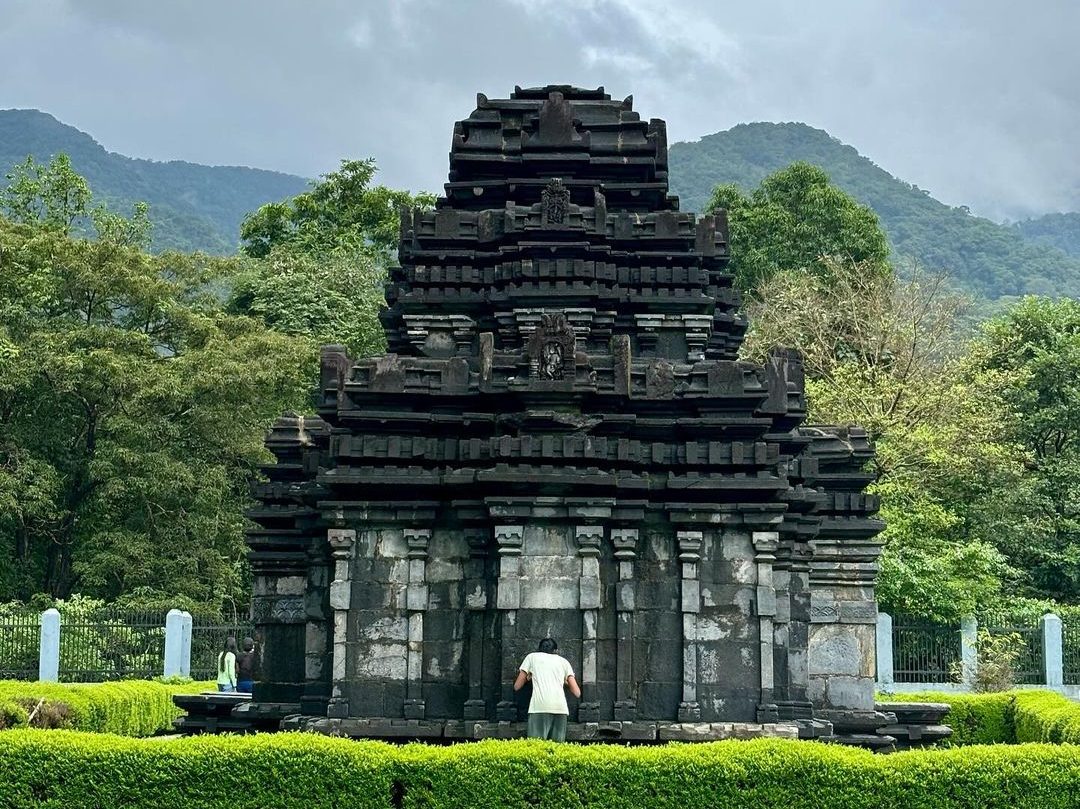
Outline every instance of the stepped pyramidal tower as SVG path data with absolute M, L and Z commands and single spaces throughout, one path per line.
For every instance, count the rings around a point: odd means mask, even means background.
M 570 737 L 640 740 L 717 738 L 744 732 L 827 736 L 833 724 L 874 727 L 875 565 L 880 548 L 876 498 L 863 494 L 872 449 L 860 428 L 806 427 L 802 363 L 795 352 L 775 351 L 763 367 L 736 359 L 746 326 L 730 272 L 726 216 L 682 212 L 668 190 L 666 125 L 597 90 L 550 86 L 516 90 L 508 100 L 478 96 L 476 110 L 454 127 L 446 192 L 433 210 L 402 213 L 399 268 L 392 270 L 383 320 L 389 353 L 355 360 L 337 345 L 323 348 L 318 416 L 280 418 L 267 440 L 276 459 L 257 488 L 249 540 L 262 667 L 253 707 L 283 705 L 298 714 L 284 724 L 355 736 L 468 738 L 520 735 L 529 696 L 511 690 L 519 662 L 543 637 L 554 636 L 582 682 L 583 698 L 571 704 Z

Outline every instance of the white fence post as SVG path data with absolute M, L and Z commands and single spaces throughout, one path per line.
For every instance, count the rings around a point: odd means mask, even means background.
M 876 626 L 876 652 L 877 686 L 883 690 L 888 690 L 894 684 L 893 625 L 892 615 L 879 611 Z
M 57 609 L 51 608 L 42 613 L 40 625 L 39 666 L 38 680 L 57 683 L 59 679 L 60 644 L 61 618 Z
M 181 610 L 172 609 L 167 613 L 165 625 L 165 640 L 163 673 L 165 677 L 172 677 L 181 675 L 183 628 L 183 614 Z
M 963 616 L 960 623 L 961 647 L 961 679 L 964 684 L 970 686 L 974 685 L 977 669 L 977 644 L 978 626 L 977 619 L 973 616 Z
M 193 619 L 189 612 L 185 611 L 182 613 L 183 619 L 183 627 L 181 649 L 180 672 L 182 676 L 191 677 L 191 656 Z
M 1059 616 L 1049 613 L 1042 616 L 1040 620 L 1040 625 L 1042 632 L 1042 642 L 1044 673 L 1044 683 L 1050 687 L 1059 687 L 1063 685 L 1063 641 L 1062 622 Z

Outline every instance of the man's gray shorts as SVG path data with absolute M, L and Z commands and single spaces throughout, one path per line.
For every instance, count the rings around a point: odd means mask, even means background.
M 529 738 L 535 738 L 561 742 L 565 741 L 567 726 L 567 715 L 563 714 L 543 713 L 528 713 L 527 734 Z

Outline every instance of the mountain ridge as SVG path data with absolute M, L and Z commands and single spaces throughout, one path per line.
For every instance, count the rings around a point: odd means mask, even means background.
M 61 151 L 69 155 L 73 168 L 87 179 L 96 200 L 125 213 L 136 200 L 150 203 L 154 249 L 202 250 L 223 255 L 237 251 L 239 226 L 245 215 L 266 202 L 287 198 L 306 190 L 307 179 L 266 169 L 224 165 L 209 166 L 180 160 L 164 161 L 135 158 L 109 151 L 89 134 L 38 109 L 0 109 L 0 167 L 5 174 L 29 154 L 42 163 Z
M 672 192 L 679 194 L 686 210 L 702 210 L 716 184 L 731 182 L 749 192 L 768 174 L 800 159 L 824 168 L 834 183 L 877 212 L 897 256 L 913 258 L 932 271 L 946 271 L 958 287 L 990 299 L 1029 294 L 1080 296 L 1080 257 L 1070 256 L 1051 244 L 1027 239 L 1021 230 L 973 215 L 963 206 L 951 207 L 933 198 L 928 191 L 898 179 L 850 146 L 823 131 L 802 123 L 745 123 L 691 142 L 672 143 L 668 153 Z

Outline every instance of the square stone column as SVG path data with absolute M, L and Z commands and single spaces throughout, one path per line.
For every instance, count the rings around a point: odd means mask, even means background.
M 774 531 L 756 531 L 752 534 L 757 572 L 757 583 L 755 597 L 756 612 L 759 625 L 760 671 L 761 698 L 757 710 L 757 722 L 778 722 L 778 709 L 774 696 L 774 641 L 773 634 L 776 609 L 776 592 L 773 580 L 773 564 L 776 559 L 775 553 L 779 545 L 779 533 Z
M 331 694 L 327 709 L 327 716 L 331 718 L 344 718 L 349 716 L 349 705 L 342 693 L 347 674 L 347 653 L 348 617 L 351 601 L 351 582 L 350 575 L 352 552 L 356 536 L 355 529 L 330 528 L 327 535 L 333 558 L 334 576 L 330 586 L 330 606 L 333 611 L 332 674 Z
M 638 715 L 633 686 L 633 630 L 635 603 L 634 563 L 638 538 L 638 529 L 620 528 L 610 531 L 618 573 L 615 604 L 617 622 L 616 649 L 616 700 L 614 706 L 614 720 L 619 721 L 634 721 Z
M 404 716 L 408 719 L 424 719 L 426 708 L 422 693 L 424 613 L 427 609 L 428 589 L 426 582 L 426 563 L 432 530 L 424 528 L 406 528 L 403 533 L 408 546 L 409 578 L 406 593 L 406 606 L 408 614 L 408 640 L 406 698 L 404 704 Z
M 698 627 L 697 622 L 701 607 L 700 584 L 698 566 L 703 539 L 702 531 L 678 531 L 676 535 L 678 556 L 681 576 L 680 583 L 683 644 L 683 677 L 682 698 L 678 710 L 678 722 L 699 722 L 701 717 L 697 694 L 698 680 L 698 650 L 697 643 Z
M 581 574 L 579 580 L 579 606 L 582 612 L 582 661 L 580 674 L 582 697 L 578 710 L 578 722 L 599 722 L 599 703 L 596 692 L 597 670 L 597 623 L 601 597 L 601 587 L 599 569 L 600 546 L 603 539 L 603 528 L 599 526 L 579 526 L 574 530 L 581 564 Z
M 516 659 L 517 649 L 515 648 L 517 615 L 521 600 L 520 568 L 524 529 L 523 525 L 503 525 L 495 527 L 495 540 L 498 557 L 498 574 L 496 596 L 496 605 L 501 623 L 502 655 L 501 699 L 496 706 L 496 718 L 500 721 L 517 721 L 517 710 L 513 688 L 520 661 Z
M 487 715 L 486 704 L 483 694 L 483 676 L 485 657 L 484 625 L 489 605 L 489 590 L 485 571 L 488 554 L 488 532 L 481 530 L 471 530 L 466 534 L 470 553 L 465 572 L 465 605 L 467 610 L 468 668 L 469 696 L 463 707 L 463 718 L 473 720 L 485 719 Z

